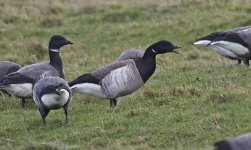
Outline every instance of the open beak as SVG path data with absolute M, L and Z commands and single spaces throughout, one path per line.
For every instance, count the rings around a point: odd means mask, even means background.
M 182 47 L 178 46 L 175 46 L 175 49 L 172 51 L 175 53 L 180 54 L 180 50 L 178 50 Z
M 72 44 L 74 43 L 68 40 L 67 43 L 68 44 Z

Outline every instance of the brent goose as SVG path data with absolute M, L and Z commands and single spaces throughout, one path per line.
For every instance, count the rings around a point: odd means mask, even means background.
M 226 140 L 220 141 L 214 144 L 215 148 L 215 150 L 250 150 L 251 148 L 251 132 L 241 135 L 234 139 L 230 140 Z
M 135 59 L 144 57 L 143 56 L 145 51 L 141 50 L 128 50 L 124 52 L 117 58 L 116 62 L 117 61 L 122 61 L 130 59 Z
M 0 71 L 1 69 L 0 74 L 0 81 L 2 81 L 6 75 L 10 74 L 10 73 L 18 71 L 21 67 L 20 65 L 13 62 L 7 61 L 1 61 L 0 64 Z
M 178 53 L 177 49 L 181 47 L 174 45 L 168 41 L 163 40 L 153 44 L 147 48 L 142 58 L 125 60 L 126 61 L 118 61 L 91 72 L 83 75 L 71 82 L 69 84 L 72 90 L 72 92 L 76 92 L 83 93 L 91 95 L 110 100 L 110 108 L 117 106 L 117 102 L 116 98 L 127 95 L 135 91 L 141 87 L 151 76 L 154 72 L 156 67 L 156 63 L 155 59 L 157 54 L 161 54 L 169 52 L 173 52 Z
M 71 91 L 69 86 L 66 82 L 66 81 L 59 77 L 48 77 L 38 81 L 34 86 L 33 91 L 33 99 L 35 103 L 39 109 L 39 111 L 43 120 L 44 124 L 46 124 L 46 123 L 45 119 L 48 114 L 50 110 L 58 109 L 63 107 L 65 115 L 66 123 L 68 122 L 68 113 L 67 108 L 68 110 L 68 104 L 70 103 L 71 99 Z
M 62 78 L 64 78 L 63 67 L 62 61 L 60 56 L 59 53 L 59 49 L 63 46 L 69 44 L 74 44 L 62 36 L 60 35 L 53 35 L 50 40 L 48 50 L 49 48 L 49 53 L 50 61 L 47 61 L 34 64 L 26 66 L 20 69 L 16 72 L 10 74 L 4 77 L 3 81 L 0 84 L 0 89 L 6 90 L 6 91 L 12 95 L 22 98 L 22 105 L 24 108 L 25 104 L 25 99 L 28 98 L 32 98 L 32 89 L 35 83 L 39 80 L 48 76 L 58 76 Z
M 208 35 L 204 37 L 198 39 L 193 43 L 196 45 L 202 45 L 210 47 L 216 52 L 221 55 L 227 58 L 234 60 L 238 60 L 238 64 L 240 64 L 242 59 L 246 65 L 249 65 L 249 61 L 251 58 L 251 26 L 246 26 L 248 27 L 242 27 L 236 28 L 221 32 L 215 32 Z
M 18 71 L 21 67 L 20 65 L 13 62 L 7 61 L 1 61 L 0 64 L 0 83 L 4 78 L 4 77 L 11 73 Z M 8 94 L 7 92 L 3 90 L 3 92 L 6 92 Z

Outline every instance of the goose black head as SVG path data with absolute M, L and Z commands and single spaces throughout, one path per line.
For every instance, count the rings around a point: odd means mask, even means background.
M 50 40 L 49 45 L 49 49 L 54 50 L 59 50 L 62 46 L 70 44 L 74 44 L 72 42 L 68 40 L 64 37 L 60 35 L 53 35 Z
M 63 83 L 61 83 L 56 86 L 56 91 L 59 92 L 66 87 L 65 86 Z
M 57 91 L 60 96 L 60 92 L 61 93 L 65 91 L 67 91 L 68 88 L 66 84 L 60 83 L 56 86 L 56 89 L 55 87 L 56 93 Z
M 153 53 L 157 54 L 161 54 L 165 53 L 170 52 L 178 53 L 179 54 L 178 50 L 176 50 L 182 47 L 174 45 L 170 42 L 165 40 L 162 40 L 158 42 L 151 45 L 148 49 L 150 48 Z

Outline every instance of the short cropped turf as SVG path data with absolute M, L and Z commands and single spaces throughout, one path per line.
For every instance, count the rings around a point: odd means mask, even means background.
M 136 1 L 132 0 L 123 1 L 119 0 L 50 0 L 46 1 L 42 0 L 0 0 L 0 60 L 7 60 L 19 63 L 23 66 L 30 64 L 48 60 L 48 40 L 54 34 L 60 34 L 66 37 L 75 44 L 61 48 L 61 54 L 67 81 L 70 81 L 81 75 L 114 61 L 123 51 L 131 49 L 145 49 L 153 43 L 163 39 L 168 40 L 182 47 L 182 54 L 166 54 L 157 56 L 157 67 L 154 74 L 141 89 L 130 95 L 119 98 L 118 107 L 114 110 L 109 109 L 109 101 L 82 94 L 74 94 L 69 109 L 69 123 L 65 125 L 63 110 L 51 111 L 46 119 L 47 126 L 43 125 L 39 112 L 32 100 L 29 100 L 26 109 L 21 108 L 21 99 L 0 94 L 0 149 L 104 149 L 108 150 L 115 149 L 202 149 L 213 149 L 213 143 L 219 140 L 231 138 L 251 130 L 251 101 L 250 91 L 251 87 L 250 68 L 244 65 L 236 66 L 237 62 L 221 57 L 210 49 L 205 47 L 193 46 L 192 44 L 195 39 L 215 31 L 220 31 L 251 24 L 251 2 L 247 0 L 162 0 L 155 1 L 149 0 Z

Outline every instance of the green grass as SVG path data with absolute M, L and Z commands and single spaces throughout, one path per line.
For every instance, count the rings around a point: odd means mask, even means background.
M 250 2 L 241 0 L 225 0 L 221 1 L 213 0 L 187 0 L 153 1 L 149 0 L 137 1 L 100 1 L 76 0 L 68 1 L 64 0 L 50 1 L 14 0 L 10 1 L 0 0 L 0 60 L 8 60 L 16 62 L 24 66 L 33 63 L 48 60 L 47 47 L 50 36 L 54 34 L 62 34 L 72 41 L 74 45 L 64 47 L 61 52 L 67 81 L 71 81 L 80 75 L 114 61 L 122 52 L 128 49 L 144 49 L 158 40 L 165 39 L 183 47 L 181 55 L 173 54 L 168 54 L 157 56 L 157 69 L 146 85 L 136 92 L 128 96 L 119 98 L 120 102 L 115 111 L 110 110 L 108 101 L 85 95 L 75 94 L 69 108 L 69 124 L 64 124 L 64 112 L 60 110 L 50 112 L 47 118 L 47 127 L 43 126 L 40 114 L 31 99 L 26 109 L 22 109 L 18 98 L 4 96 L 0 96 L 0 149 L 135 149 L 212 149 L 213 143 L 221 139 L 232 138 L 240 134 L 250 131 L 251 115 L 251 97 L 249 93 L 251 88 L 250 69 L 243 65 L 235 67 L 236 62 L 221 57 L 208 48 L 192 46 L 192 42 L 199 37 L 215 31 L 224 30 L 240 26 L 250 25 L 251 21 L 250 14 Z

